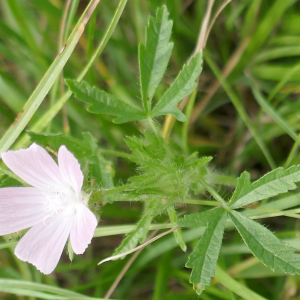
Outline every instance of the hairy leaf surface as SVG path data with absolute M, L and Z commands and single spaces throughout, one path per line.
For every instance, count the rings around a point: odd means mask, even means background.
M 197 245 L 194 251 L 190 255 L 185 267 L 192 268 L 192 272 L 191 274 L 190 281 L 193 285 L 197 293 L 201 294 L 205 287 L 211 283 L 211 279 L 214 275 L 218 257 L 220 252 L 221 245 L 225 227 L 225 223 L 227 219 L 227 212 L 223 209 L 215 209 L 211 211 L 210 218 L 206 224 L 207 227 L 203 235 Z M 206 213 L 206 218 L 208 215 Z
M 139 56 L 140 78 L 142 98 L 144 109 L 148 113 L 151 108 L 151 100 L 154 95 L 156 89 L 164 74 L 170 57 L 173 46 L 169 41 L 171 34 L 173 22 L 168 19 L 168 12 L 166 6 L 163 6 L 157 10 L 156 18 L 151 17 L 150 16 L 146 34 L 146 45 L 140 44 L 139 49 Z
M 285 272 L 291 274 L 300 274 L 300 256 L 294 252 L 296 249 L 290 247 L 283 243 L 269 230 L 267 228 L 235 211 L 230 211 L 230 217 L 232 221 L 242 237 L 245 243 L 249 248 L 254 255 L 267 266 L 271 268 L 273 271 L 278 268 L 282 269 Z
M 102 188 L 109 189 L 114 187 L 113 179 L 114 175 L 114 170 L 112 166 L 112 163 L 104 158 L 101 154 L 97 154 L 90 158 L 89 161 L 91 163 L 90 167 L 90 171 L 91 175 L 94 179 L 93 185 L 94 184 L 98 184 Z
M 151 112 L 151 116 L 154 117 L 171 114 L 175 116 L 178 120 L 183 122 L 186 121 L 186 117 L 180 110 L 175 107 L 183 98 L 191 93 L 195 89 L 197 85 L 195 81 L 200 74 L 202 70 L 202 52 L 200 51 L 191 59 L 188 65 L 185 65 L 171 86 L 165 93 Z
M 105 92 L 106 91 L 101 90 L 96 87 L 93 87 L 86 82 L 80 82 L 80 83 L 75 80 L 67 79 L 66 82 L 72 92 L 74 93 L 75 97 L 84 102 L 90 104 L 88 111 L 92 113 L 99 114 L 109 114 L 118 117 L 112 121 L 118 124 L 127 122 L 132 121 L 141 120 L 147 118 L 146 114 L 142 111 L 137 109 L 126 103 L 118 99 L 114 96 Z
M 250 181 L 250 174 L 244 171 L 238 179 L 236 189 L 231 199 L 230 203 L 230 207 L 235 209 L 260 200 L 269 198 L 296 188 L 295 182 L 300 181 L 300 166 L 293 166 L 286 170 L 280 167 L 268 173 L 258 180 L 252 183 Z
M 177 221 L 177 225 L 181 226 L 182 227 L 207 227 L 210 221 L 214 216 L 222 214 L 224 211 L 224 209 L 220 207 L 216 208 L 214 208 L 206 211 L 194 214 L 190 214 L 186 215 L 182 218 Z

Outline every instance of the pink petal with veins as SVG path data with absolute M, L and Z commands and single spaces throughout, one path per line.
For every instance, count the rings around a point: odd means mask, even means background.
M 44 274 L 49 274 L 54 271 L 62 254 L 64 247 L 66 243 L 72 227 L 74 218 L 75 215 L 63 213 L 51 220 L 50 226 L 43 223 L 36 225 L 29 230 L 23 237 L 17 245 L 15 249 L 15 255 L 21 260 L 26 261 L 32 264 Z M 50 219 L 46 222 L 49 223 Z
M 66 183 L 70 186 L 75 190 L 77 196 L 81 199 L 81 190 L 83 182 L 83 175 L 78 161 L 71 152 L 67 150 L 68 149 L 64 146 L 59 147 L 58 156 L 58 162 L 61 175 Z
M 31 185 L 39 189 L 47 191 L 61 191 L 65 190 L 66 186 L 60 172 L 59 168 L 55 162 L 45 149 L 36 144 L 32 144 L 29 148 L 16 151 L 9 151 L 1 154 L 3 160 L 6 165 L 16 174 L 25 181 Z
M 90 210 L 90 209 L 83 204 L 79 204 L 77 210 L 74 222 L 71 230 L 70 239 L 72 248 L 75 254 L 83 254 L 85 250 L 88 246 L 92 240 L 94 232 L 98 222 L 94 214 Z
M 41 191 L 35 188 L 31 187 L 10 187 L 6 188 L 0 188 L 0 235 L 4 235 L 16 232 L 33 226 L 43 221 L 45 214 L 44 208 L 45 196 Z

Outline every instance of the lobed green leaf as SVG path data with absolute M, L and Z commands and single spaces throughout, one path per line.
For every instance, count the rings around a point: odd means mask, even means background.
M 247 172 L 243 172 L 241 176 L 238 179 L 236 188 L 232 197 L 230 201 L 230 207 L 234 209 L 239 208 L 248 204 L 265 199 L 269 198 L 296 188 L 295 182 L 300 181 L 300 165 L 296 165 L 298 166 L 293 166 L 285 170 L 281 167 L 274 170 L 268 173 L 258 180 L 253 183 L 250 182 L 250 174 Z
M 158 116 L 171 114 L 175 116 L 178 120 L 182 122 L 186 121 L 186 117 L 180 110 L 175 107 L 183 98 L 191 93 L 195 89 L 197 85 L 195 81 L 200 74 L 202 70 L 202 51 L 199 51 L 190 61 L 188 65 L 185 65 L 169 89 L 165 93 L 154 108 L 151 113 L 151 117 L 156 117 Z
M 140 78 L 142 99 L 144 108 L 147 113 L 151 110 L 151 100 L 159 83 L 161 80 L 166 69 L 174 44 L 169 42 L 171 34 L 173 22 L 167 19 L 169 14 L 166 6 L 163 6 L 157 10 L 156 18 L 151 17 L 150 16 L 146 34 L 146 45 L 140 44 L 139 47 L 139 58 Z
M 245 243 L 254 255 L 263 263 L 274 271 L 275 269 L 280 268 L 285 272 L 291 274 L 300 274 L 300 255 L 295 253 L 296 249 L 292 248 L 287 245 L 282 243 L 272 232 L 265 227 L 254 221 L 244 216 L 236 211 L 230 211 L 230 217 L 235 226 L 239 232 Z
M 81 82 L 80 84 L 77 80 L 66 79 L 66 82 L 72 92 L 74 93 L 75 97 L 84 102 L 90 104 L 88 111 L 92 113 L 99 114 L 106 114 L 116 116 L 118 117 L 112 121 L 119 124 L 131 121 L 135 121 L 140 120 L 147 118 L 147 115 L 142 111 L 133 107 L 130 105 L 118 99 L 114 96 L 105 92 L 106 91 L 101 90 L 96 87 L 93 87 L 86 82 Z
M 207 227 L 204 233 L 193 252 L 190 255 L 185 267 L 192 268 L 192 274 L 191 272 L 190 282 L 193 283 L 194 288 L 198 294 L 201 294 L 205 287 L 211 283 L 211 279 L 214 275 L 218 257 L 220 252 L 225 226 L 225 223 L 227 219 L 227 213 L 223 208 L 211 210 L 210 218 L 206 224 Z M 206 216 L 208 216 L 208 212 Z
M 214 216 L 222 214 L 224 211 L 224 209 L 220 207 L 216 208 L 214 208 L 206 211 L 194 214 L 190 214 L 186 215 L 182 218 L 177 221 L 177 225 L 183 227 L 196 227 L 194 228 L 201 227 L 207 227 L 209 223 Z

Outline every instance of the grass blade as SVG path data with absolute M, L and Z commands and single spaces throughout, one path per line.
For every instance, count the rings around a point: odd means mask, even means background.
M 16 119 L 12 126 L 7 130 L 5 134 L 0 141 L 0 153 L 7 151 L 17 138 L 28 123 L 42 102 L 57 78 L 66 63 L 71 55 L 81 36 L 84 30 L 85 26 L 89 19 L 92 13 L 98 4 L 100 0 L 91 0 L 89 4 L 84 12 L 81 17 L 62 50 L 58 55 L 28 100 L 24 107 L 19 114 Z
M 290 137 L 296 141 L 297 139 L 297 135 L 295 131 L 291 128 L 289 124 L 285 122 L 283 118 L 276 112 L 266 100 L 254 84 L 252 84 L 252 88 L 253 94 L 255 98 L 259 104 L 270 117 L 287 133 Z

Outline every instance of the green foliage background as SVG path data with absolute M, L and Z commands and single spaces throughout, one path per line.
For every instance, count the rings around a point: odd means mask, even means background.
M 186 227 L 147 246 L 135 260 L 114 291 L 111 299 L 299 299 L 299 277 L 283 273 L 297 273 L 299 261 L 296 249 L 300 249 L 299 232 L 299 194 L 298 189 L 300 157 L 298 153 L 299 109 L 300 47 L 299 2 L 294 0 L 257 0 L 231 1 L 220 14 L 211 30 L 203 56 L 203 70 L 196 90 L 195 82 L 201 67 L 200 60 L 190 60 L 196 71 L 186 88 L 178 82 L 169 94 L 165 94 L 194 52 L 208 1 L 162 0 L 102 0 L 92 16 L 79 42 L 63 70 L 63 77 L 67 79 L 68 86 L 56 81 L 20 136 L 10 148 L 27 147 L 33 140 L 53 151 L 64 143 L 79 159 L 86 177 L 85 188 L 92 193 L 91 203 L 95 212 L 102 216 L 92 244 L 83 256 L 75 256 L 71 264 L 66 251 L 52 276 L 41 275 L 34 267 L 18 260 L 13 254 L 16 236 L 2 237 L 0 243 L 0 299 L 102 299 L 130 257 L 96 266 L 99 261 L 111 255 L 124 252 L 143 242 L 153 230 L 166 230 L 175 224 L 179 215 L 188 214 L 176 223 Z M 4 136 L 59 52 L 59 33 L 66 0 L 1 0 L 0 8 L 0 136 Z M 64 40 L 68 37 L 89 2 L 72 0 L 67 17 Z M 98 103 L 88 100 L 78 101 L 68 90 L 69 85 L 73 89 L 81 85 L 90 91 L 94 85 L 101 90 Z M 0 187 L 22 185 L 0 162 Z M 155 32 L 165 31 L 155 56 L 147 56 L 147 49 L 157 42 Z M 230 202 L 229 207 L 240 211 L 226 211 L 222 208 L 215 208 L 213 216 L 209 208 L 219 206 L 218 195 Z M 86 74 L 82 73 L 99 45 L 99 55 Z M 175 106 L 190 92 L 189 102 L 182 112 Z M 173 127 L 167 123 L 169 113 L 178 118 Z M 212 10 L 213 16 L 224 2 L 216 0 Z M 165 28 L 155 23 L 155 18 L 165 21 Z M 101 99 L 118 105 L 104 107 Z M 153 64 L 157 67 L 154 77 L 149 72 Z M 78 84 L 73 80 L 84 77 L 84 83 Z M 124 119 L 124 112 L 135 117 Z M 196 294 L 189 280 L 202 295 Z M 270 252 L 280 257 L 276 262 Z M 253 257 L 251 250 L 263 263 Z M 165 4 L 169 15 L 161 7 Z M 151 19 L 146 36 L 149 15 Z M 161 60 L 161 55 L 170 58 Z M 114 15 L 120 13 L 120 20 Z

